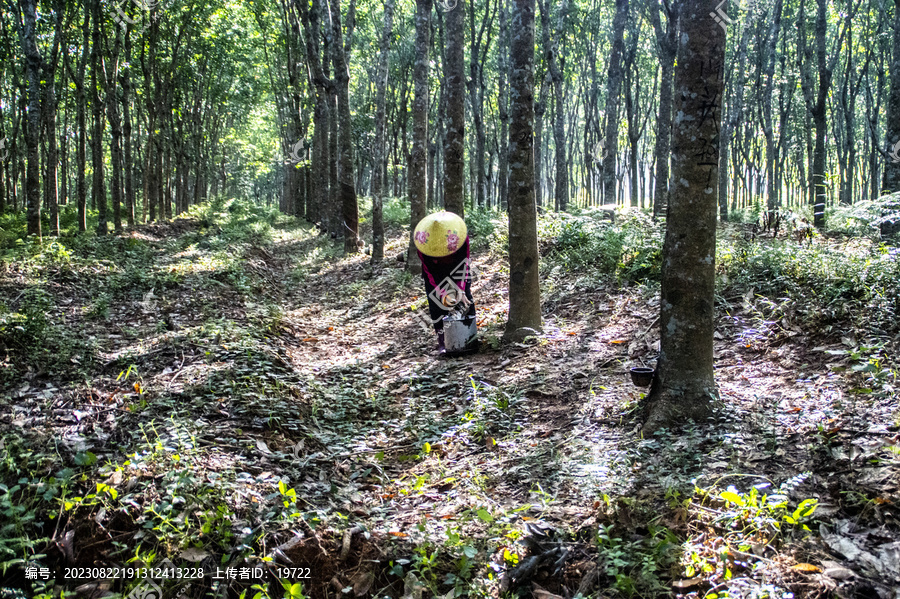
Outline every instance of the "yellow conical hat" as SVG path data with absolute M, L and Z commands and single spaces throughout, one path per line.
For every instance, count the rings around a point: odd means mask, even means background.
M 462 246 L 467 237 L 467 228 L 465 222 L 456 214 L 446 211 L 442 211 L 427 216 L 421 220 L 415 228 L 414 241 L 417 248 L 425 255 L 433 257 L 442 257 L 452 254 Z

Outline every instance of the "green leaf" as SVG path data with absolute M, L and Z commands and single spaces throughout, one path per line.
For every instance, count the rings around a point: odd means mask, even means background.
M 90 466 L 97 462 L 97 456 L 88 450 L 87 452 L 81 452 L 77 453 L 74 460 L 77 465 L 82 466 Z
M 797 509 L 793 512 L 792 516 L 795 521 L 799 521 L 800 519 L 809 517 L 813 514 L 817 507 L 818 503 L 816 499 L 804 499 L 799 505 Z
M 739 506 L 743 506 L 745 502 L 741 496 L 736 493 L 732 491 L 725 491 L 720 494 L 721 499 Z
M 489 512 L 483 508 L 480 508 L 476 513 L 477 517 L 487 524 L 493 523 L 494 519 Z

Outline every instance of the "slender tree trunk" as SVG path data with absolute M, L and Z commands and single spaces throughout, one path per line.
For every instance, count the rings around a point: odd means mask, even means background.
M 546 77 L 541 77 L 539 96 L 535 106 L 534 150 L 534 176 L 535 200 L 537 208 L 541 209 L 543 205 L 543 147 L 544 115 L 546 111 L 547 103 L 548 87 L 546 83 Z
M 121 212 L 122 196 L 122 172 L 123 168 L 122 149 L 122 131 L 119 110 L 118 83 L 119 55 L 122 38 L 121 28 L 115 27 L 115 41 L 112 50 L 107 48 L 106 56 L 103 60 L 103 66 L 106 96 L 106 106 L 111 132 L 111 193 L 114 229 L 119 234 L 122 230 Z
M 718 150 L 725 51 L 725 33 L 709 14 L 715 14 L 717 0 L 685 0 L 680 9 L 682 16 L 674 89 L 675 113 L 681 116 L 674 125 L 672 143 L 672 178 L 676 183 L 671 190 L 664 245 L 660 311 L 660 356 L 646 407 L 645 432 L 682 421 L 703 419 L 709 412 L 712 400 L 718 396 L 713 370 L 714 303 Z
M 772 21 L 765 49 L 765 88 L 762 103 L 762 107 L 764 118 L 764 132 L 766 141 L 767 208 L 769 215 L 769 223 L 774 222 L 775 214 L 779 204 L 777 195 L 775 166 L 776 158 L 776 148 L 772 114 L 772 101 L 774 85 L 774 78 L 777 44 L 780 33 L 783 0 L 775 0 Z
M 42 112 L 44 117 L 47 140 L 46 178 L 44 182 L 45 190 L 46 205 L 49 212 L 49 228 L 48 235 L 59 236 L 59 210 L 58 206 L 59 196 L 59 179 L 58 175 L 59 157 L 59 151 L 57 139 L 57 102 L 55 90 L 55 68 L 46 69 L 44 77 L 46 94 Z
M 392 33 L 394 0 L 385 0 L 384 7 L 384 21 L 376 79 L 375 137 L 373 150 L 372 193 L 373 210 L 372 214 L 373 230 L 372 253 L 371 258 L 372 262 L 382 261 L 384 254 L 383 192 L 384 184 L 382 179 L 384 171 L 385 125 L 386 118 L 385 111 L 385 102 L 389 60 L 390 41 Z
M 735 133 L 739 128 L 744 109 L 743 97 L 745 85 L 745 67 L 751 27 L 741 23 L 741 40 L 738 52 L 738 67 L 730 72 L 725 90 L 732 89 L 731 100 L 728 104 L 727 115 L 723 120 L 719 146 L 718 186 L 719 202 L 719 214 L 721 222 L 726 222 L 728 217 L 728 201 L 727 192 L 729 176 L 729 165 L 728 154 L 729 146 Z M 735 200 L 737 196 L 737 186 L 735 182 Z M 735 170 L 735 181 L 740 176 Z M 738 167 L 738 163 L 735 158 L 732 162 Z M 731 208 L 736 209 L 734 201 Z
M 426 216 L 427 184 L 427 168 L 429 147 L 428 140 L 429 76 L 429 55 L 431 27 L 432 0 L 416 0 L 415 31 L 415 60 L 413 72 L 414 86 L 414 97 L 412 111 L 413 127 L 408 186 L 410 199 L 411 217 L 407 258 L 407 266 L 412 273 L 417 274 L 421 273 L 421 264 L 417 254 L 414 242 L 414 227 Z
M 444 149 L 444 208 L 464 218 L 464 165 L 465 91 L 464 37 L 465 29 L 465 0 L 457 0 L 457 5 L 446 13 L 447 46 L 444 63 L 444 74 L 447 96 L 447 128 Z
M 511 107 L 509 150 L 510 154 L 509 193 L 509 315 L 504 334 L 505 340 L 518 341 L 542 329 L 538 268 L 539 262 L 537 242 L 537 220 L 534 190 L 533 151 L 534 95 L 534 38 L 535 0 L 513 0 L 513 10 L 510 47 L 512 60 L 510 72 Z
M 93 13 L 93 23 L 91 51 L 91 101 L 93 130 L 91 143 L 92 151 L 93 185 L 92 192 L 93 202 L 98 211 L 98 222 L 97 231 L 98 235 L 108 235 L 107 216 L 107 204 L 104 180 L 104 168 L 102 144 L 105 127 L 103 116 L 103 106 L 99 93 L 99 79 L 101 71 L 100 24 L 100 0 L 91 0 Z
M 355 1 L 351 0 L 347 20 L 347 42 L 345 47 L 342 24 L 340 0 L 329 0 L 332 21 L 334 78 L 336 89 L 338 111 L 337 116 L 339 132 L 339 199 L 342 213 L 341 228 L 344 241 L 344 252 L 348 254 L 358 252 L 359 224 L 358 206 L 355 183 L 352 126 L 349 99 L 349 68 L 347 63 L 350 52 L 354 22 Z
M 19 0 L 19 10 L 21 18 L 20 41 L 25 58 L 24 72 L 27 88 L 28 111 L 24 129 L 27 161 L 25 183 L 27 210 L 27 234 L 41 238 L 41 208 L 39 140 L 41 125 L 41 113 L 42 107 L 41 86 L 42 59 L 37 46 L 36 15 L 37 9 L 36 0 Z
M 122 97 L 124 168 L 125 186 L 125 210 L 128 227 L 133 229 L 135 225 L 135 206 L 134 167 L 132 153 L 131 85 L 131 71 L 130 62 L 132 57 L 131 34 L 130 27 L 125 34 L 125 61 L 126 65 L 122 72 Z
M 78 231 L 87 231 L 87 98 L 84 87 L 84 72 L 88 60 L 91 11 L 84 9 L 84 22 L 81 27 L 81 55 L 78 60 L 78 73 L 72 77 L 72 81 L 75 85 L 75 124 L 77 139 L 75 143 L 75 193 L 78 204 Z
M 313 185 L 314 192 L 310 214 L 311 221 L 320 224 L 321 230 L 327 232 L 329 228 L 330 204 L 329 188 L 330 108 L 328 89 L 328 82 L 325 76 L 321 58 L 320 39 L 321 24 L 320 17 L 320 4 L 318 0 L 310 3 L 300 0 L 296 0 L 295 4 L 300 14 L 306 38 L 306 53 L 311 82 L 314 89 L 314 131 L 312 155 Z
M 561 34 L 564 23 L 564 17 L 567 6 L 566 0 L 560 5 L 558 15 L 559 22 L 557 28 L 556 36 L 551 37 L 549 24 L 550 14 L 549 0 L 540 0 L 540 6 L 542 29 L 542 46 L 546 53 L 546 61 L 554 95 L 553 126 L 555 157 L 555 185 L 554 190 L 555 202 L 557 210 L 564 211 L 568 210 L 568 166 L 565 143 L 565 111 L 564 82 L 561 68 L 559 64 L 559 47 L 557 39 Z
M 808 71 L 810 62 L 807 52 L 805 18 L 805 1 L 801 0 L 798 27 L 800 31 L 798 42 L 798 53 L 801 57 L 800 66 L 802 87 L 808 110 L 815 132 L 815 143 L 812 152 L 812 162 L 810 170 L 810 183 L 815 227 L 824 227 L 827 195 L 826 176 L 826 158 L 825 137 L 827 129 L 827 102 L 832 79 L 835 56 L 829 63 L 826 51 L 827 22 L 826 17 L 826 0 L 816 0 L 817 9 L 815 23 L 815 59 L 818 79 L 816 88 Z
M 62 2 L 57 2 L 54 7 L 56 15 L 53 44 L 50 53 L 50 60 L 42 66 L 42 78 L 45 91 L 44 103 L 41 110 L 47 137 L 46 177 L 44 182 L 46 203 L 50 218 L 50 226 L 49 235 L 59 236 L 59 179 L 58 175 L 59 163 L 59 149 L 57 133 L 57 120 L 58 104 L 56 95 L 57 71 L 59 60 L 60 45 L 64 34 L 64 27 L 63 23 L 66 4 Z
M 622 67 L 622 58 L 624 47 L 624 32 L 628 17 L 629 5 L 628 0 L 616 0 L 616 12 L 613 20 L 611 50 L 607 81 L 607 99 L 605 111 L 605 145 L 606 155 L 602 164 L 602 186 L 604 203 L 610 203 L 611 197 L 615 202 L 616 194 L 616 165 L 618 154 L 618 137 L 619 121 L 618 117 L 621 85 L 624 75 Z
M 506 211 L 508 207 L 508 128 L 509 124 L 508 101 L 508 81 L 509 41 L 507 4 L 508 0 L 499 0 L 498 78 L 498 114 L 500 125 L 498 147 L 498 202 L 501 210 Z M 534 151 L 538 151 L 536 146 Z M 536 136 L 540 134 L 535 132 Z
M 656 123 L 656 134 L 654 150 L 655 172 L 653 199 L 653 215 L 656 219 L 667 204 L 669 172 L 669 165 L 672 119 L 672 90 L 675 54 L 676 54 L 677 8 L 673 1 L 671 11 L 667 15 L 665 31 L 663 30 L 658 12 L 664 7 L 655 0 L 651 0 L 648 7 L 650 20 L 655 32 L 659 50 L 659 59 L 661 67 L 661 76 L 658 115 Z M 724 197 L 725 192 L 720 189 L 720 197 Z
M 900 151 L 893 151 L 900 142 L 900 0 L 894 0 L 894 22 L 892 40 L 892 50 L 889 67 L 890 77 L 890 85 L 888 90 L 886 127 L 885 138 L 887 154 L 900 155 Z M 895 192 L 900 191 L 900 161 L 889 158 L 884 162 L 882 188 L 886 192 Z

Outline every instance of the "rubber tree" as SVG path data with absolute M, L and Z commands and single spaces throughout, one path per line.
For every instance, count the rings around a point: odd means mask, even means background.
M 373 207 L 372 214 L 373 230 L 372 253 L 371 259 L 373 263 L 383 259 L 384 243 L 383 204 L 385 131 L 386 114 L 385 101 L 389 60 L 390 41 L 392 33 L 394 0 L 386 0 L 384 7 L 384 24 L 379 51 L 379 60 L 376 72 L 376 80 L 375 137 L 373 153 L 372 194 Z
M 645 404 L 645 430 L 650 431 L 688 420 L 700 420 L 708 414 L 717 395 L 713 369 L 713 354 L 718 155 L 725 48 L 725 31 L 715 20 L 717 0 L 685 0 L 681 5 L 681 31 L 674 77 L 674 121 L 672 139 L 672 187 L 670 191 L 663 254 L 660 311 L 660 354 L 653 382 Z
M 342 217 L 341 227 L 344 240 L 344 253 L 354 253 L 358 251 L 359 225 L 359 215 L 355 181 L 354 156 L 351 113 L 349 99 L 349 81 L 350 77 L 348 64 L 354 26 L 355 1 L 351 0 L 347 17 L 347 33 L 345 38 L 342 27 L 340 0 L 329 0 L 332 24 L 334 81 L 336 85 L 338 126 L 339 132 L 339 168 L 338 175 L 339 195 Z
M 416 0 L 415 33 L 415 60 L 413 72 L 414 85 L 412 146 L 411 150 L 408 186 L 411 216 L 407 257 L 407 264 L 410 271 L 415 274 L 421 273 L 421 266 L 414 243 L 414 227 L 425 217 L 427 194 L 428 133 L 429 75 L 429 52 L 431 33 L 432 0 Z
M 464 45 L 465 23 L 465 0 L 455 0 L 455 5 L 447 11 L 445 20 L 447 43 L 444 64 L 444 74 L 446 90 L 446 99 L 447 129 L 444 144 L 444 209 L 464 217 L 464 145 L 465 123 L 465 82 Z
M 534 42 L 535 0 L 513 0 L 511 39 L 509 161 L 509 315 L 504 334 L 504 340 L 517 341 L 542 329 L 538 270 L 539 264 L 537 241 L 537 219 L 534 186 Z

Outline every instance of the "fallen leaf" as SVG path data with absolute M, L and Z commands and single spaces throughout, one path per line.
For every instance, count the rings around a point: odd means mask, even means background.
M 190 562 L 199 562 L 208 557 L 208 553 L 198 548 L 190 547 L 181 552 L 180 555 L 181 558 Z
M 798 563 L 792 566 L 792 570 L 803 572 L 822 572 L 821 568 L 812 564 L 806 563 Z
M 305 342 L 317 342 L 319 338 L 315 337 L 306 337 L 308 338 L 304 338 L 300 341 Z
M 360 572 L 351 582 L 353 588 L 353 592 L 356 597 L 360 597 L 368 593 L 375 581 L 375 575 L 371 572 Z
M 686 589 L 697 585 L 703 581 L 702 577 L 695 577 L 695 578 L 673 581 L 672 586 L 677 589 Z

